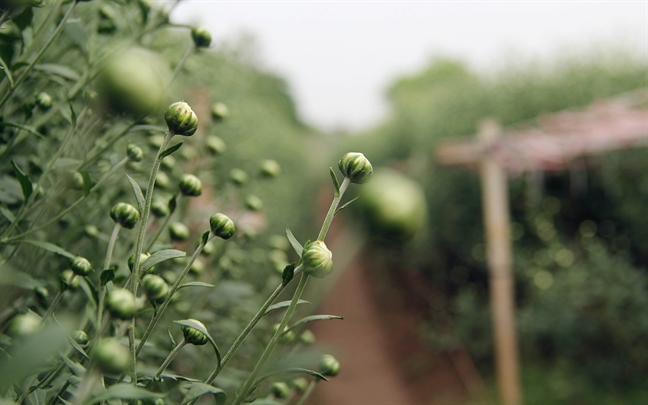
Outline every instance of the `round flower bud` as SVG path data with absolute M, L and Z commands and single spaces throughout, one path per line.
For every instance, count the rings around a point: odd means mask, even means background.
M 321 375 L 333 377 L 339 374 L 340 369 L 340 365 L 337 359 L 331 355 L 326 354 L 321 357 L 319 366 Z
M 252 211 L 260 211 L 263 207 L 263 203 L 262 201 L 258 196 L 254 195 L 248 195 L 245 199 L 245 204 L 246 208 Z
M 302 261 L 305 273 L 318 278 L 322 278 L 329 274 L 332 268 L 332 254 L 323 241 L 314 241 L 306 244 L 302 253 Z
M 176 241 L 185 241 L 190 237 L 190 232 L 187 226 L 180 222 L 175 222 L 169 225 L 169 233 L 171 240 Z
M 173 170 L 175 168 L 176 162 L 175 158 L 172 156 L 167 156 L 162 160 L 161 164 L 163 167 L 169 170 Z
M 114 9 L 107 5 L 102 5 L 99 9 L 99 23 L 97 28 L 97 32 L 101 34 L 109 34 L 113 32 L 118 28 L 115 21 L 116 17 L 116 13 Z
M 201 252 L 201 254 L 205 255 L 206 256 L 210 256 L 215 253 L 216 248 L 214 244 L 210 241 L 204 245 L 204 246 Z
M 108 292 L 106 299 L 106 307 L 114 317 L 121 319 L 127 319 L 132 318 L 135 314 L 137 309 L 135 297 L 130 291 L 122 288 L 118 288 Z
M 85 234 L 91 237 L 96 237 L 99 233 L 99 231 L 97 227 L 93 225 L 86 225 L 84 228 L 84 230 Z
M 167 202 L 160 198 L 157 198 L 153 200 L 151 207 L 151 211 L 153 215 L 159 218 L 167 217 L 170 213 L 169 207 Z
M 71 336 L 74 341 L 78 344 L 83 346 L 87 344 L 89 340 L 89 338 L 86 332 L 81 330 L 76 330 L 72 332 Z
M 360 184 L 365 183 L 370 179 L 373 173 L 373 169 L 371 164 L 367 158 L 361 153 L 351 152 L 345 154 L 338 163 L 338 167 L 344 176 L 350 179 L 351 182 Z
M 151 274 L 147 274 L 142 278 L 141 283 L 146 294 L 148 298 L 152 301 L 163 301 L 167 296 L 169 292 L 169 288 L 165 281 L 160 277 L 156 275 Z
M 201 195 L 202 191 L 202 184 L 201 180 L 197 177 L 191 174 L 184 174 L 181 178 L 179 184 L 179 188 L 181 193 L 187 196 L 197 196 Z
M 211 111 L 211 115 L 214 121 L 220 121 L 224 119 L 229 117 L 230 113 L 229 112 L 229 108 L 223 103 L 219 103 L 212 104 Z
M 61 273 L 61 278 L 64 282 L 68 283 L 68 282 L 72 276 L 75 276 L 75 273 L 70 269 L 67 269 Z M 69 287 L 75 289 L 79 287 L 80 283 L 79 279 L 80 278 L 74 277 L 70 283 L 69 282 Z
M 107 339 L 99 342 L 92 352 L 92 356 L 100 370 L 105 373 L 112 374 L 120 374 L 128 369 L 130 362 L 129 350 L 115 339 Z
M 229 217 L 224 214 L 220 213 L 216 213 L 211 216 L 209 221 L 211 231 L 214 235 L 219 237 L 223 239 L 227 239 L 231 238 L 234 234 L 236 230 L 235 226 L 233 222 Z
M 209 149 L 214 155 L 220 155 L 224 153 L 226 149 L 226 145 L 222 139 L 216 136 L 212 135 L 208 137 L 206 142 Z
M 70 171 L 69 173 L 68 171 L 69 180 L 69 184 L 72 189 L 77 190 L 82 190 L 84 187 L 85 182 L 83 176 L 80 172 L 76 171 Z
M 303 377 L 299 377 L 294 379 L 291 381 L 291 386 L 298 392 L 304 392 L 307 388 L 309 384 L 307 379 Z
M 73 260 L 70 267 L 75 274 L 81 276 L 85 276 L 89 275 L 92 271 L 92 267 L 90 263 L 86 258 L 80 256 L 76 256 Z
M 170 132 L 176 135 L 189 136 L 193 135 L 196 132 L 198 124 L 198 120 L 196 115 L 188 104 L 182 101 L 171 104 L 165 112 L 165 120 Z
M 208 340 L 207 336 L 198 330 L 184 325 L 181 326 L 181 327 L 185 340 L 189 343 L 195 345 L 202 345 L 207 344 Z M 190 320 L 197 322 L 204 327 L 202 323 L 194 319 Z
M 132 272 L 134 267 L 135 261 L 135 254 L 131 254 L 133 255 L 130 255 L 127 261 L 128 268 L 129 268 Z M 140 265 L 147 259 L 151 256 L 147 253 L 140 253 Z M 153 272 L 154 267 L 152 267 L 146 271 L 147 274 Z
M 202 27 L 193 27 L 191 30 L 191 36 L 194 42 L 196 48 L 204 48 L 209 47 L 212 39 L 210 32 L 206 29 Z
M 239 186 L 245 184 L 248 180 L 248 176 L 246 172 L 240 169 L 236 168 L 230 171 L 230 179 L 234 184 Z
M 33 335 L 39 331 L 41 327 L 41 318 L 31 312 L 26 312 L 28 313 L 18 315 L 13 318 L 10 323 L 8 331 L 10 335 L 16 338 L 22 338 Z
M 121 202 L 112 207 L 110 212 L 110 216 L 114 222 L 119 224 L 125 228 L 132 229 L 137 223 L 140 219 L 140 214 L 138 210 L 131 205 L 126 203 Z
M 156 176 L 155 185 L 156 186 L 160 187 L 162 189 L 168 189 L 170 184 L 170 181 L 168 176 L 165 172 L 161 171 L 159 171 Z
M 190 268 L 190 271 L 195 274 L 200 274 L 204 272 L 205 266 L 204 262 L 198 258 L 196 259 L 195 259 Z
M 136 162 L 140 162 L 143 158 L 143 150 L 138 146 L 134 144 L 129 144 L 127 147 L 127 156 L 131 161 Z
M 162 145 L 164 142 L 165 136 L 162 134 L 153 134 L 155 135 L 151 135 L 148 139 L 148 143 L 152 149 L 158 150 Z
M 33 291 L 37 298 L 40 302 L 44 302 L 48 299 L 49 295 L 49 292 L 46 287 L 40 286 L 33 288 Z
M 287 398 L 290 392 L 290 389 L 288 385 L 284 382 L 274 382 L 271 386 L 271 391 L 272 393 L 276 398 L 283 399 Z
M 278 341 L 282 344 L 287 345 L 293 342 L 295 338 L 295 334 L 292 330 L 288 330 L 290 331 L 285 332 L 279 336 Z M 280 326 L 280 324 L 278 323 L 273 325 L 272 330 L 272 334 L 276 333 Z M 285 330 L 288 328 L 286 327 L 283 329 Z
M 312 331 L 308 329 L 307 329 L 302 332 L 302 333 L 299 338 L 300 342 L 307 345 L 311 345 L 311 344 L 315 343 L 316 338 Z
M 264 161 L 261 167 L 261 171 L 260 172 L 262 177 L 270 178 L 274 178 L 275 177 L 280 173 L 281 169 L 279 163 L 274 160 L 267 160 L 265 161 Z
M 41 92 L 36 95 L 36 105 L 42 109 L 47 110 L 51 108 L 52 104 L 52 99 L 50 95 L 45 92 Z

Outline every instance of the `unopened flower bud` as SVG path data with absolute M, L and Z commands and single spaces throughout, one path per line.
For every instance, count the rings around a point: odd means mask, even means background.
M 87 344 L 89 340 L 89 338 L 86 332 L 81 330 L 76 330 L 72 332 L 71 336 L 74 341 L 78 344 L 82 346 L 83 346 Z
M 235 226 L 233 222 L 227 215 L 220 213 L 216 213 L 211 216 L 209 221 L 211 231 L 214 235 L 219 237 L 223 239 L 227 239 L 231 238 L 234 234 L 236 230 Z
M 260 211 L 263 207 L 263 202 L 258 196 L 254 195 L 248 195 L 245 199 L 245 204 L 246 208 L 252 211 Z
M 153 200 L 151 207 L 151 211 L 153 215 L 159 218 L 167 217 L 170 213 L 169 207 L 167 202 L 160 198 L 157 198 Z
M 208 340 L 207 336 L 198 330 L 182 324 L 181 328 L 185 339 L 189 343 L 195 345 L 202 345 L 207 344 Z M 190 319 L 198 323 L 204 327 L 202 323 L 194 319 Z
M 71 188 L 75 190 L 82 190 L 84 187 L 85 182 L 83 176 L 80 172 L 76 171 L 70 171 L 69 174 L 69 183 Z
M 190 271 L 195 274 L 200 274 L 204 272 L 205 266 L 204 262 L 198 258 L 196 259 L 195 259 L 190 268 Z
M 93 270 L 91 265 L 89 261 L 85 258 L 80 256 L 76 256 L 73 260 L 70 267 L 75 274 L 81 276 L 86 276 L 90 274 Z
M 290 392 L 290 389 L 288 385 L 284 382 L 274 382 L 271 387 L 271 391 L 276 398 L 283 399 L 287 398 Z
M 248 181 L 248 176 L 246 172 L 241 169 L 235 168 L 230 171 L 230 180 L 236 185 L 240 186 L 244 184 Z
M 174 157 L 172 156 L 167 156 L 162 160 L 161 164 L 163 167 L 169 170 L 173 170 L 174 169 L 176 165 L 176 161 Z
M 329 274 L 332 268 L 332 254 L 323 241 L 314 241 L 306 244 L 302 253 L 302 261 L 305 273 L 318 278 L 322 278 Z
M 33 291 L 37 298 L 40 302 L 44 302 L 48 299 L 49 295 L 49 292 L 46 287 L 40 286 L 33 288 Z
M 99 233 L 99 231 L 97 227 L 93 225 L 87 225 L 84 227 L 84 231 L 86 234 L 87 235 L 91 237 L 96 237 Z
M 210 32 L 206 29 L 202 27 L 193 27 L 191 30 L 191 36 L 195 44 L 196 48 L 204 48 L 209 47 L 212 39 Z
M 101 34 L 109 34 L 113 32 L 118 28 L 115 21 L 116 17 L 116 13 L 114 9 L 107 5 L 102 5 L 99 9 L 99 21 L 97 29 L 97 32 Z
M 367 158 L 361 153 L 351 152 L 345 154 L 341 159 L 338 164 L 339 169 L 345 177 L 349 178 L 351 182 L 360 184 L 365 183 L 370 179 L 373 173 L 373 169 L 371 164 Z
M 303 377 L 299 377 L 294 379 L 291 382 L 291 386 L 298 392 L 303 392 L 307 389 L 308 385 L 308 380 Z
M 197 196 L 201 195 L 202 191 L 202 184 L 201 180 L 197 177 L 191 174 L 184 174 L 181 178 L 179 184 L 179 188 L 181 193 L 187 196 Z
M 280 172 L 281 170 L 279 163 L 274 160 L 267 160 L 265 161 L 264 161 L 261 167 L 261 174 L 263 177 L 270 178 L 276 177 Z
M 279 336 L 278 341 L 282 344 L 287 345 L 293 342 L 295 338 L 295 335 L 293 331 L 289 330 L 290 331 L 285 332 Z M 278 323 L 273 325 L 272 330 L 272 334 L 276 333 L 280 326 L 280 324 Z M 288 328 L 286 327 L 285 326 L 284 331 Z
M 198 120 L 196 115 L 188 104 L 182 101 L 171 104 L 165 112 L 165 120 L 170 132 L 176 135 L 189 136 L 193 135 L 196 132 L 198 124 Z
M 106 339 L 99 342 L 92 352 L 92 356 L 100 370 L 105 373 L 110 374 L 120 374 L 128 369 L 130 362 L 129 350 L 116 339 Z
M 187 226 L 180 222 L 175 222 L 169 225 L 169 235 L 173 241 L 185 241 L 190 237 L 190 232 Z
M 42 325 L 41 322 L 41 318 L 31 312 L 26 312 L 28 313 L 18 315 L 13 318 L 10 323 L 8 331 L 10 335 L 16 338 L 22 338 L 27 337 L 33 335 L 39 331 Z
M 108 292 L 106 299 L 106 307 L 114 317 L 121 319 L 128 319 L 133 317 L 137 310 L 136 300 L 133 294 L 128 290 L 121 288 L 117 288 Z
M 131 229 L 137 224 L 140 219 L 140 214 L 138 210 L 131 205 L 126 203 L 121 202 L 112 207 L 110 212 L 110 216 L 115 223 L 119 224 L 125 228 Z
M 135 254 L 131 254 L 133 255 L 130 255 L 127 261 L 128 268 L 129 268 L 132 272 L 134 267 L 135 261 Z M 147 259 L 151 256 L 147 253 L 140 253 L 140 265 Z M 154 267 L 149 268 L 146 273 L 150 273 L 153 272 Z
M 224 119 L 229 117 L 230 114 L 229 109 L 224 103 L 218 103 L 212 104 L 211 110 L 211 114 L 214 121 L 220 121 Z
M 52 106 L 52 99 L 50 95 L 45 92 L 41 92 L 36 95 L 36 105 L 41 108 L 41 109 L 46 110 L 50 109 Z
M 208 137 L 206 142 L 209 149 L 214 155 L 220 155 L 224 153 L 226 149 L 226 145 L 222 139 L 216 136 L 212 135 Z
M 156 176 L 155 185 L 156 186 L 162 189 L 168 189 L 170 184 L 170 181 L 168 176 L 165 172 L 161 171 L 159 171 Z
M 67 269 L 62 272 L 60 277 L 63 281 L 67 283 L 69 282 L 69 287 L 75 289 L 79 287 L 80 286 L 80 282 L 78 277 L 72 277 L 76 275 L 75 274 L 71 269 Z
M 131 161 L 136 162 L 140 162 L 143 158 L 143 150 L 138 146 L 134 144 L 129 144 L 127 147 L 127 156 Z
M 209 256 L 215 253 L 216 248 L 213 242 L 210 241 L 205 244 L 201 252 L 201 254 L 206 255 L 204 256 Z
M 302 332 L 302 333 L 299 338 L 300 342 L 307 345 L 311 345 L 311 344 L 315 343 L 316 338 L 312 331 L 308 329 L 307 329 Z
M 321 357 L 319 366 L 321 375 L 333 377 L 339 374 L 340 369 L 340 365 L 337 359 L 331 355 L 326 354 Z
M 141 283 L 146 294 L 149 300 L 157 302 L 162 301 L 167 297 L 169 291 L 169 287 L 164 280 L 159 276 L 151 274 L 147 274 L 142 278 Z

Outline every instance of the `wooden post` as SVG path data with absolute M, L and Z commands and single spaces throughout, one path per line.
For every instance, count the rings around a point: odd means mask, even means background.
M 499 389 L 501 400 L 504 405 L 518 405 L 522 403 L 518 372 L 518 352 L 515 321 L 514 284 L 511 272 L 511 243 L 509 225 L 508 182 L 506 170 L 493 156 L 490 152 L 496 144 L 502 130 L 495 120 L 487 119 L 480 124 L 478 136 L 482 146 L 482 156 L 479 163 L 482 189 L 483 209 L 489 278 L 491 310 L 495 341 L 495 358 Z

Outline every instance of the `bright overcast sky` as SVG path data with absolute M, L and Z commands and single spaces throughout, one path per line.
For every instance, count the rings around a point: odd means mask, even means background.
M 388 111 L 382 94 L 395 77 L 418 71 L 435 55 L 448 55 L 460 58 L 477 67 L 495 66 L 515 53 L 525 57 L 547 57 L 574 47 L 585 47 L 597 43 L 621 43 L 634 49 L 642 56 L 648 53 L 648 1 L 545 1 L 539 2 L 517 1 L 445 1 L 399 2 L 340 1 L 226 2 L 206 0 L 182 0 L 172 15 L 173 22 L 199 24 L 210 29 L 215 42 L 235 38 L 243 32 L 252 33 L 257 40 L 262 66 L 283 76 L 288 82 L 302 118 L 308 122 L 325 129 L 340 128 L 358 129 L 376 124 Z

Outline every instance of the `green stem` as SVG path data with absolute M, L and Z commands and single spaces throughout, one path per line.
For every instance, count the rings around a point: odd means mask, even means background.
M 167 87 L 171 85 L 175 79 L 183 65 L 184 65 L 186 61 L 191 55 L 195 50 L 195 47 L 192 46 L 187 49 L 183 56 L 176 66 Z
M 150 251 L 154 244 L 158 239 L 161 235 L 168 224 L 174 212 L 170 212 L 169 214 L 158 228 L 155 234 L 149 242 L 145 250 L 146 252 L 150 252 Z M 181 193 L 176 199 L 176 205 L 180 199 L 182 195 Z
M 61 289 L 59 289 L 59 290 L 47 311 L 43 316 L 40 323 L 44 323 L 48 317 L 52 314 L 54 310 L 59 303 L 65 291 Z M 70 286 L 76 276 L 76 274 L 72 274 L 67 281 L 67 284 Z
M 110 264 L 111 262 L 115 244 L 122 226 L 118 223 L 115 223 L 109 242 L 106 255 L 103 266 L 102 271 L 110 268 Z M 99 295 L 99 299 L 97 311 L 97 320 L 96 324 L 98 328 L 102 324 L 103 310 L 106 293 L 106 286 L 102 284 L 101 289 Z
M 316 385 L 320 380 L 316 379 L 312 381 L 311 382 L 299 401 L 296 405 L 303 405 L 305 402 L 310 396 L 314 390 Z
M 257 376 L 272 352 L 289 321 L 295 309 L 308 280 L 309 276 L 304 273 L 301 277 L 300 281 L 296 289 L 291 302 L 281 322 L 279 327 L 272 337 L 265 349 L 261 357 L 236 398 L 233 405 L 239 405 L 247 398 L 249 391 Z
M 346 190 L 350 184 L 350 178 L 345 177 L 340 187 L 339 192 L 335 195 L 318 236 L 318 241 L 323 241 L 327 233 L 335 215 L 335 211 L 336 211 L 340 201 Z
M 83 162 L 79 166 L 76 170 L 80 171 L 86 168 L 96 161 L 107 150 L 111 147 L 141 121 L 141 117 L 140 119 L 136 120 L 130 124 L 123 130 L 116 135 L 103 146 L 96 151 L 95 152 L 96 146 L 88 153 L 91 155 L 89 158 L 85 158 Z
M 155 375 L 153 380 L 154 380 L 160 377 L 160 376 L 165 370 L 169 364 L 176 356 L 180 351 L 187 343 L 187 342 L 184 338 L 169 354 L 157 371 Z

